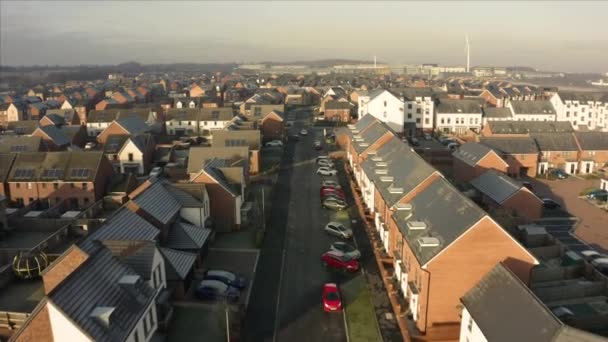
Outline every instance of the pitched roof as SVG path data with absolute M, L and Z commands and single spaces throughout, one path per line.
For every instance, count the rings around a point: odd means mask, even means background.
M 57 126 L 51 125 L 41 127 L 37 128 L 37 130 L 42 131 L 45 135 L 49 137 L 54 144 L 58 146 L 65 146 L 70 145 L 70 141 L 66 136 Z
M 489 147 L 501 155 L 506 154 L 538 154 L 539 152 L 536 143 L 533 138 L 529 137 L 482 137 L 480 139 L 480 143 Z
M 199 108 L 181 108 L 179 109 L 169 109 L 165 117 L 166 121 L 197 121 L 199 114 Z
M 170 229 L 166 243 L 166 246 L 173 249 L 184 250 L 194 250 L 202 248 L 211 234 L 211 230 L 206 228 L 199 227 L 183 222 L 176 222 Z
M 140 117 L 142 120 L 147 121 L 151 113 L 150 108 L 134 108 L 130 109 L 117 109 L 95 110 L 90 111 L 87 117 L 87 123 L 101 122 L 105 122 L 109 123 L 123 117 L 134 116 Z
M 498 264 L 482 278 L 480 282 L 460 299 L 488 341 L 504 342 L 519 341 L 534 341 L 538 342 L 553 341 L 563 325 L 539 299 L 508 269 L 503 264 Z
M 390 132 L 389 128 L 384 124 L 378 121 L 375 121 L 362 132 L 358 134 L 362 137 L 363 141 L 357 141 L 353 142 L 353 146 L 357 153 L 363 153 L 371 145 L 387 133 Z
M 467 142 L 459 147 L 452 155 L 454 157 L 472 167 L 473 167 L 483 158 L 487 155 L 493 151 L 486 146 L 478 143 Z
M 167 184 L 166 188 L 171 194 L 180 204 L 183 207 L 203 207 L 202 199 L 195 198 L 193 195 L 177 187 L 173 184 Z M 205 192 L 205 185 L 197 183 L 184 183 L 179 186 L 186 187 L 190 187 L 194 184 L 197 189 L 193 189 L 194 191 L 201 192 Z M 200 194 L 203 196 L 205 194 Z
M 533 137 L 536 142 L 540 151 L 578 151 L 578 146 L 574 137 L 572 133 L 535 133 L 530 135 Z
M 359 118 L 359 119 L 355 125 L 355 126 L 357 130 L 362 131 L 371 126 L 374 122 L 378 122 L 377 118 L 370 114 L 365 114 L 363 117 Z
M 259 150 L 261 143 L 261 134 L 259 130 L 240 130 L 236 131 L 224 130 L 217 130 L 212 132 L 212 146 L 224 147 L 241 146 L 246 146 L 253 150 Z
M 232 108 L 228 107 L 221 107 L 219 108 L 200 108 L 199 117 L 199 121 L 230 121 L 234 117 L 233 113 Z
M 23 180 L 36 181 L 47 181 L 57 180 L 81 182 L 92 182 L 96 177 L 101 160 L 104 157 L 102 152 L 94 151 L 85 152 L 67 151 L 63 152 L 33 152 L 19 153 L 15 161 L 9 177 L 10 180 L 25 181 Z
M 570 101 L 587 102 L 591 101 L 595 102 L 602 101 L 608 94 L 608 93 L 596 92 L 576 92 L 562 91 L 558 91 L 558 94 L 562 101 Z
M 0 153 L 0 183 L 4 183 L 8 177 L 9 172 L 16 157 L 16 155 L 14 154 L 4 153 Z
M 117 211 L 100 227 L 90 235 L 82 242 L 81 246 L 83 250 L 89 250 L 93 244 L 93 241 L 154 241 L 160 233 L 158 229 L 141 217 L 130 210 L 123 207 Z
M 468 113 L 481 114 L 481 106 L 480 101 L 476 100 L 471 100 L 467 99 L 463 100 L 447 99 L 440 99 L 436 107 L 436 113 L 446 113 L 450 114 L 455 113 Z
M 422 266 L 424 265 L 485 216 L 485 212 L 456 189 L 443 177 L 437 179 L 426 188 L 419 193 L 409 202 L 412 206 L 412 211 L 396 211 L 393 218 Z M 431 247 L 425 247 L 421 246 L 419 238 L 432 237 L 439 239 L 439 246 Z M 415 221 L 424 222 L 427 229 L 419 230 L 410 230 L 406 223 Z
M 152 269 L 153 265 L 155 252 L 157 247 L 155 242 L 148 241 L 133 245 L 129 245 L 128 249 L 122 251 L 122 255 L 118 256 L 120 260 L 131 268 L 145 280 L 150 280 L 154 270 Z
M 141 277 L 135 282 L 136 295 L 118 283 L 123 276 L 137 276 L 137 273 L 127 266 L 118 261 L 107 248 L 98 245 L 95 250 L 89 251 L 89 257 L 83 264 L 70 274 L 56 287 L 48 295 L 48 300 L 67 316 L 70 320 L 94 340 L 99 341 L 110 341 L 127 340 L 134 328 L 146 313 L 149 306 L 157 293 Z M 101 307 L 112 307 L 111 322 L 109 328 L 104 327 L 91 315 L 95 309 Z
M 132 135 L 144 133 L 150 131 L 150 128 L 142 118 L 138 116 L 124 116 L 116 120 L 116 123 L 126 130 L 126 132 Z
M 229 182 L 222 169 L 222 168 L 226 167 L 226 160 L 222 159 L 214 158 L 207 161 L 203 169 L 205 173 L 211 177 L 228 192 L 233 196 L 237 196 L 239 194 L 236 190 Z
M 186 252 L 174 250 L 169 248 L 161 248 L 159 249 L 166 262 L 165 264 L 167 280 L 183 280 L 187 278 L 188 274 L 193 267 L 195 262 L 197 258 L 197 254 L 193 253 Z
M 177 215 L 181 207 L 179 203 L 164 186 L 162 181 L 156 181 L 146 189 L 131 200 L 138 206 L 163 224 L 166 224 Z
M 119 134 L 113 134 L 108 136 L 104 145 L 103 148 L 104 153 L 113 154 L 118 153 L 122 148 L 125 142 L 129 139 L 129 135 Z
M 21 120 L 23 121 L 18 121 L 8 122 L 5 129 L 13 131 L 17 134 L 30 134 L 35 131 L 35 129 L 39 127 L 39 121 L 37 120 Z
M 490 198 L 497 203 L 501 204 L 523 188 L 522 184 L 504 174 L 497 172 L 494 170 L 488 170 L 479 176 L 471 180 L 470 184 L 477 190 Z
M 580 145 L 582 150 L 593 151 L 608 151 L 608 133 L 604 132 L 576 132 L 575 136 Z
M 31 152 L 35 152 L 39 151 L 41 144 L 41 137 L 37 136 L 0 136 L 0 152 L 5 153 Z
M 541 133 L 556 133 L 573 132 L 574 130 L 570 122 L 562 121 L 488 121 L 488 125 L 491 131 L 495 134 L 518 134 Z
M 483 107 L 483 109 L 484 117 L 489 118 L 510 118 L 512 117 L 512 113 L 510 108 L 506 107 Z
M 350 110 L 351 106 L 350 102 L 343 101 L 329 100 L 325 105 L 325 110 Z
M 245 159 L 248 160 L 249 156 L 248 146 L 222 147 L 215 146 L 213 147 L 193 147 L 189 149 L 187 172 L 190 173 L 197 173 L 201 171 L 208 160 L 213 158 L 217 158 L 231 160 Z
M 513 113 L 516 115 L 519 114 L 550 115 L 555 115 L 556 111 L 552 103 L 548 100 L 521 101 L 513 100 L 510 102 L 513 109 Z
M 362 164 L 362 168 L 368 177 L 373 180 L 376 187 L 389 206 L 393 205 L 426 179 L 437 171 L 424 160 L 405 143 L 401 141 L 396 137 L 392 137 L 386 144 L 379 148 L 375 156 L 368 157 Z M 391 181 L 384 181 L 385 177 L 392 177 Z M 386 170 L 386 173 L 381 174 L 376 170 Z M 402 191 L 394 191 L 399 188 Z

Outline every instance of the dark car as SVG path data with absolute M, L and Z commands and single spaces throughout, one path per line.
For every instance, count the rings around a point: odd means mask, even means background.
M 533 187 L 531 183 L 527 181 L 523 181 L 522 184 L 522 186 L 526 188 L 531 191 L 533 191 Z
M 587 194 L 587 198 L 590 199 L 594 199 L 602 201 L 605 201 L 605 198 L 608 197 L 608 191 L 603 189 L 598 189 L 591 191 Z
M 220 281 L 228 285 L 239 289 L 243 289 L 247 286 L 247 282 L 245 278 L 239 275 L 229 271 L 223 270 L 209 270 L 205 272 L 203 280 L 215 280 Z
M 548 170 L 549 174 L 550 175 L 555 177 L 558 179 L 566 179 L 568 178 L 568 174 L 563 170 L 558 168 L 552 168 Z
M 418 139 L 414 137 L 411 137 L 408 139 L 410 144 L 415 147 L 420 146 L 420 143 Z
M 543 200 L 543 204 L 544 208 L 549 209 L 555 209 L 560 208 L 560 204 L 556 202 L 552 199 L 548 198 L 545 198 L 541 200 Z
M 238 301 L 240 294 L 238 289 L 230 286 L 220 281 L 216 280 L 203 280 L 196 289 L 195 293 L 198 298 L 202 300 L 210 300 L 225 299 L 231 302 L 235 302 Z

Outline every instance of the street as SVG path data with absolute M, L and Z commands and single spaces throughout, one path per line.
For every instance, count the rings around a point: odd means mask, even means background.
M 339 284 L 348 279 L 349 275 L 327 270 L 321 264 L 320 257 L 336 239 L 326 234 L 322 229 L 329 220 L 330 212 L 321 207 L 319 192 L 321 177 L 315 174 L 317 166 L 314 159 L 319 153 L 312 148 L 314 140 L 322 140 L 323 129 L 309 128 L 309 135 L 302 137 L 299 142 L 291 142 L 286 145 L 281 164 L 281 169 L 273 192 L 272 207 L 262 248 L 244 326 L 244 341 L 296 341 L 300 340 L 321 341 L 346 341 L 345 319 L 342 313 L 325 313 L 322 308 L 321 291 L 324 283 L 335 282 Z M 311 115 L 307 112 L 297 112 L 292 132 L 299 131 Z

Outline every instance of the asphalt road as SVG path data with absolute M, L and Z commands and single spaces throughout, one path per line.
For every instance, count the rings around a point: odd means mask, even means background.
M 342 283 L 349 276 L 327 270 L 321 265 L 320 257 L 336 239 L 323 232 L 322 227 L 329 221 L 329 212 L 321 208 L 319 196 L 319 185 L 322 177 L 315 175 L 316 167 L 314 159 L 319 153 L 312 149 L 314 139 L 320 139 L 323 133 L 322 129 L 309 129 L 309 135 L 297 142 L 286 145 L 276 186 L 274 187 L 272 210 L 261 252 L 244 326 L 243 341 L 347 341 L 343 315 L 339 313 L 325 313 L 322 308 L 321 293 L 323 284 L 329 282 Z M 292 130 L 298 131 L 307 119 L 309 114 L 302 112 L 296 114 L 296 121 Z

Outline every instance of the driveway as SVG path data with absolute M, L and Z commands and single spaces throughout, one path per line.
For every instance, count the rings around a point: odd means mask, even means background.
M 243 341 L 347 341 L 343 314 L 327 314 L 322 310 L 321 295 L 322 285 L 327 282 L 341 283 L 350 278 L 350 276 L 327 271 L 321 264 L 320 257 L 335 239 L 325 234 L 321 228 L 328 222 L 330 213 L 321 208 L 319 193 L 320 177 L 315 174 L 316 168 L 314 157 L 319 154 L 312 149 L 313 141 L 322 135 L 322 130 L 310 129 L 309 135 L 294 143 L 288 143 L 285 149 L 278 178 L 273 191 L 273 202 L 270 217 L 262 247 L 244 326 Z M 299 128 L 308 119 L 309 113 L 300 111 L 296 115 L 294 129 Z
M 579 223 L 575 230 L 574 234 L 582 240 L 599 251 L 608 252 L 608 218 L 608 213 L 590 203 L 585 199 L 579 198 L 579 194 L 587 188 L 599 188 L 599 180 L 586 180 L 574 177 L 570 177 L 565 180 L 530 179 L 535 192 L 542 197 L 549 197 L 561 204 L 563 208 L 571 214 L 579 219 Z

